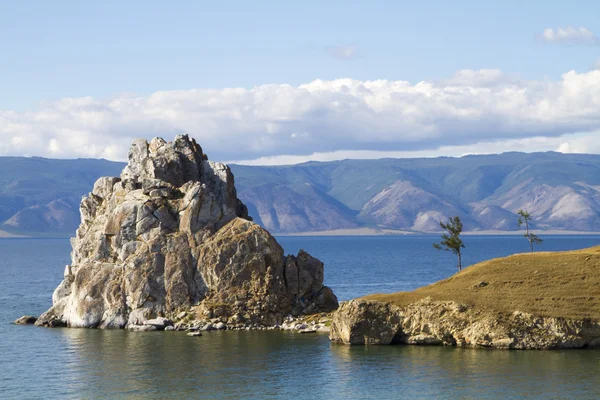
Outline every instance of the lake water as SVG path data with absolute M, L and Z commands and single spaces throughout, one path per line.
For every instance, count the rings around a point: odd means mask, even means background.
M 351 347 L 331 344 L 325 334 L 304 335 L 287 332 L 210 332 L 199 338 L 191 338 L 180 332 L 138 333 L 81 329 L 49 329 L 9 324 L 23 314 L 38 315 L 50 306 L 52 292 L 61 279 L 64 265 L 69 263 L 70 242 L 62 239 L 2 239 L 0 245 L 0 399 L 24 398 L 123 399 L 174 398 L 260 398 L 275 399 L 298 398 L 324 399 L 371 398 L 600 398 L 600 350 L 545 351 L 512 351 L 409 346 Z M 326 281 L 342 301 L 370 293 L 410 290 L 447 277 L 455 272 L 455 261 L 451 254 L 435 251 L 431 246 L 437 236 L 391 236 L 387 237 L 278 237 L 287 252 L 296 253 L 301 247 L 325 262 Z M 465 265 L 491 258 L 527 251 L 527 242 L 522 236 L 465 236 Z M 600 236 L 546 236 L 539 250 L 562 250 L 582 248 L 600 244 Z

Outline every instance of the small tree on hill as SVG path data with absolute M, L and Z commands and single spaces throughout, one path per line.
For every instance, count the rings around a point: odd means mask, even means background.
M 529 222 L 532 218 L 530 214 L 524 210 L 520 209 L 516 212 L 519 216 L 518 221 L 519 226 L 525 225 L 526 229 L 526 233 L 523 235 L 528 239 L 530 246 L 530 251 L 533 252 L 534 244 L 541 244 L 543 240 L 536 235 L 530 232 L 529 226 Z
M 459 271 L 462 269 L 462 256 L 461 249 L 465 247 L 462 240 L 460 239 L 460 235 L 463 229 L 463 225 L 459 217 L 456 216 L 449 219 L 448 223 L 444 223 L 440 221 L 440 225 L 447 233 L 442 234 L 442 241 L 439 243 L 434 243 L 433 247 L 440 250 L 450 251 L 457 255 L 458 261 L 457 267 Z

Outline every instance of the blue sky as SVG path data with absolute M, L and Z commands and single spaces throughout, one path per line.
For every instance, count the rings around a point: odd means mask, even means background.
M 35 1 L 0 1 L 0 89 L 0 108 L 4 113 L 4 132 L 0 116 L 0 134 L 10 135 L 12 142 L 19 142 L 15 124 L 32 125 L 25 120 L 49 108 L 55 110 L 65 98 L 91 98 L 104 105 L 120 97 L 150 96 L 158 91 L 184 91 L 195 89 L 252 88 L 269 84 L 300 86 L 319 79 L 328 82 L 343 78 L 364 82 L 377 80 L 419 82 L 444 82 L 461 71 L 497 70 L 502 72 L 502 82 L 520 80 L 528 87 L 551 82 L 560 82 L 569 70 L 584 75 L 594 68 L 600 57 L 600 17 L 600 2 L 530 1 L 418 1 L 331 1 L 273 2 L 129 1 L 125 2 Z M 56 135 L 44 133 L 45 149 L 33 153 L 61 157 L 72 155 L 123 157 L 89 142 L 87 152 L 52 152 L 70 129 L 73 135 L 83 135 L 85 128 L 56 128 Z M 539 128 L 525 135 L 501 132 L 481 140 L 532 139 L 570 134 L 580 138 L 582 130 L 594 133 L 596 128 L 574 124 L 571 131 L 564 129 L 544 135 Z M 366 144 L 359 140 L 348 148 L 328 146 L 323 151 L 383 151 L 390 146 Z M 254 151 L 249 158 L 270 157 L 284 154 L 295 147 L 266 144 L 270 151 Z M 139 127 L 128 132 L 128 126 L 121 126 L 108 136 L 130 137 L 141 132 Z M 318 134 L 308 129 L 316 123 L 310 120 L 302 126 L 307 132 L 285 131 L 286 136 Z M 472 145 L 479 142 L 471 135 L 459 135 L 472 137 L 459 142 L 440 140 L 443 145 Z M 547 29 L 568 32 L 555 40 L 544 40 L 543 33 Z M 165 124 L 164 135 L 189 127 L 184 124 Z M 297 154 L 303 156 L 322 150 L 313 143 Z M 217 155 L 239 159 L 242 155 L 222 151 L 216 146 Z M 0 154 L 20 154 L 18 148 L 0 148 Z M 391 150 L 402 151 L 406 141 L 401 140 Z M 421 146 L 409 146 L 411 151 L 429 147 L 424 140 Z M 344 128 L 328 122 L 331 130 Z M 120 120 L 129 118 L 119 109 Z M 275 121 L 290 120 L 286 117 L 276 116 Z M 121 146 L 120 142 L 112 140 L 110 146 Z M 89 131 L 88 136 L 98 136 L 98 132 Z M 182 99 L 173 99 L 174 108 Z M 259 135 L 260 127 L 250 133 Z

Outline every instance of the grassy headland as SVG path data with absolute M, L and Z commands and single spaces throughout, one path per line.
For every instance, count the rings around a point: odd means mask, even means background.
M 571 319 L 582 319 L 587 318 L 600 320 L 600 245 L 592 248 L 563 252 L 541 252 L 518 254 L 503 258 L 499 258 L 479 263 L 469 267 L 449 278 L 411 292 L 368 295 L 365 299 L 395 304 L 401 307 L 427 297 L 440 301 L 452 301 L 469 304 L 478 308 L 510 313 L 517 310 L 539 316 L 560 317 Z

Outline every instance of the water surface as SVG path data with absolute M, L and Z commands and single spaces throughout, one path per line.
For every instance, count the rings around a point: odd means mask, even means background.
M 409 346 L 351 347 L 331 344 L 326 335 L 283 332 L 210 332 L 199 338 L 189 338 L 184 333 L 107 331 L 84 329 L 49 329 L 13 325 L 9 322 L 24 314 L 38 314 L 49 308 L 52 292 L 61 279 L 64 265 L 69 263 L 69 240 L 0 239 L 0 352 L 4 361 L 0 364 L 0 398 L 111 398 L 133 399 L 164 398 L 265 398 L 269 399 L 306 398 L 320 399 L 373 398 L 600 398 L 600 352 L 595 350 L 549 351 L 512 351 Z M 456 270 L 452 254 L 434 251 L 431 246 L 435 236 L 387 237 L 278 237 L 288 253 L 302 248 L 326 262 L 326 281 L 343 300 L 370 293 L 409 290 L 449 276 Z M 466 237 L 465 264 L 528 250 L 523 237 Z M 600 244 L 600 236 L 547 236 L 540 250 L 574 249 Z

